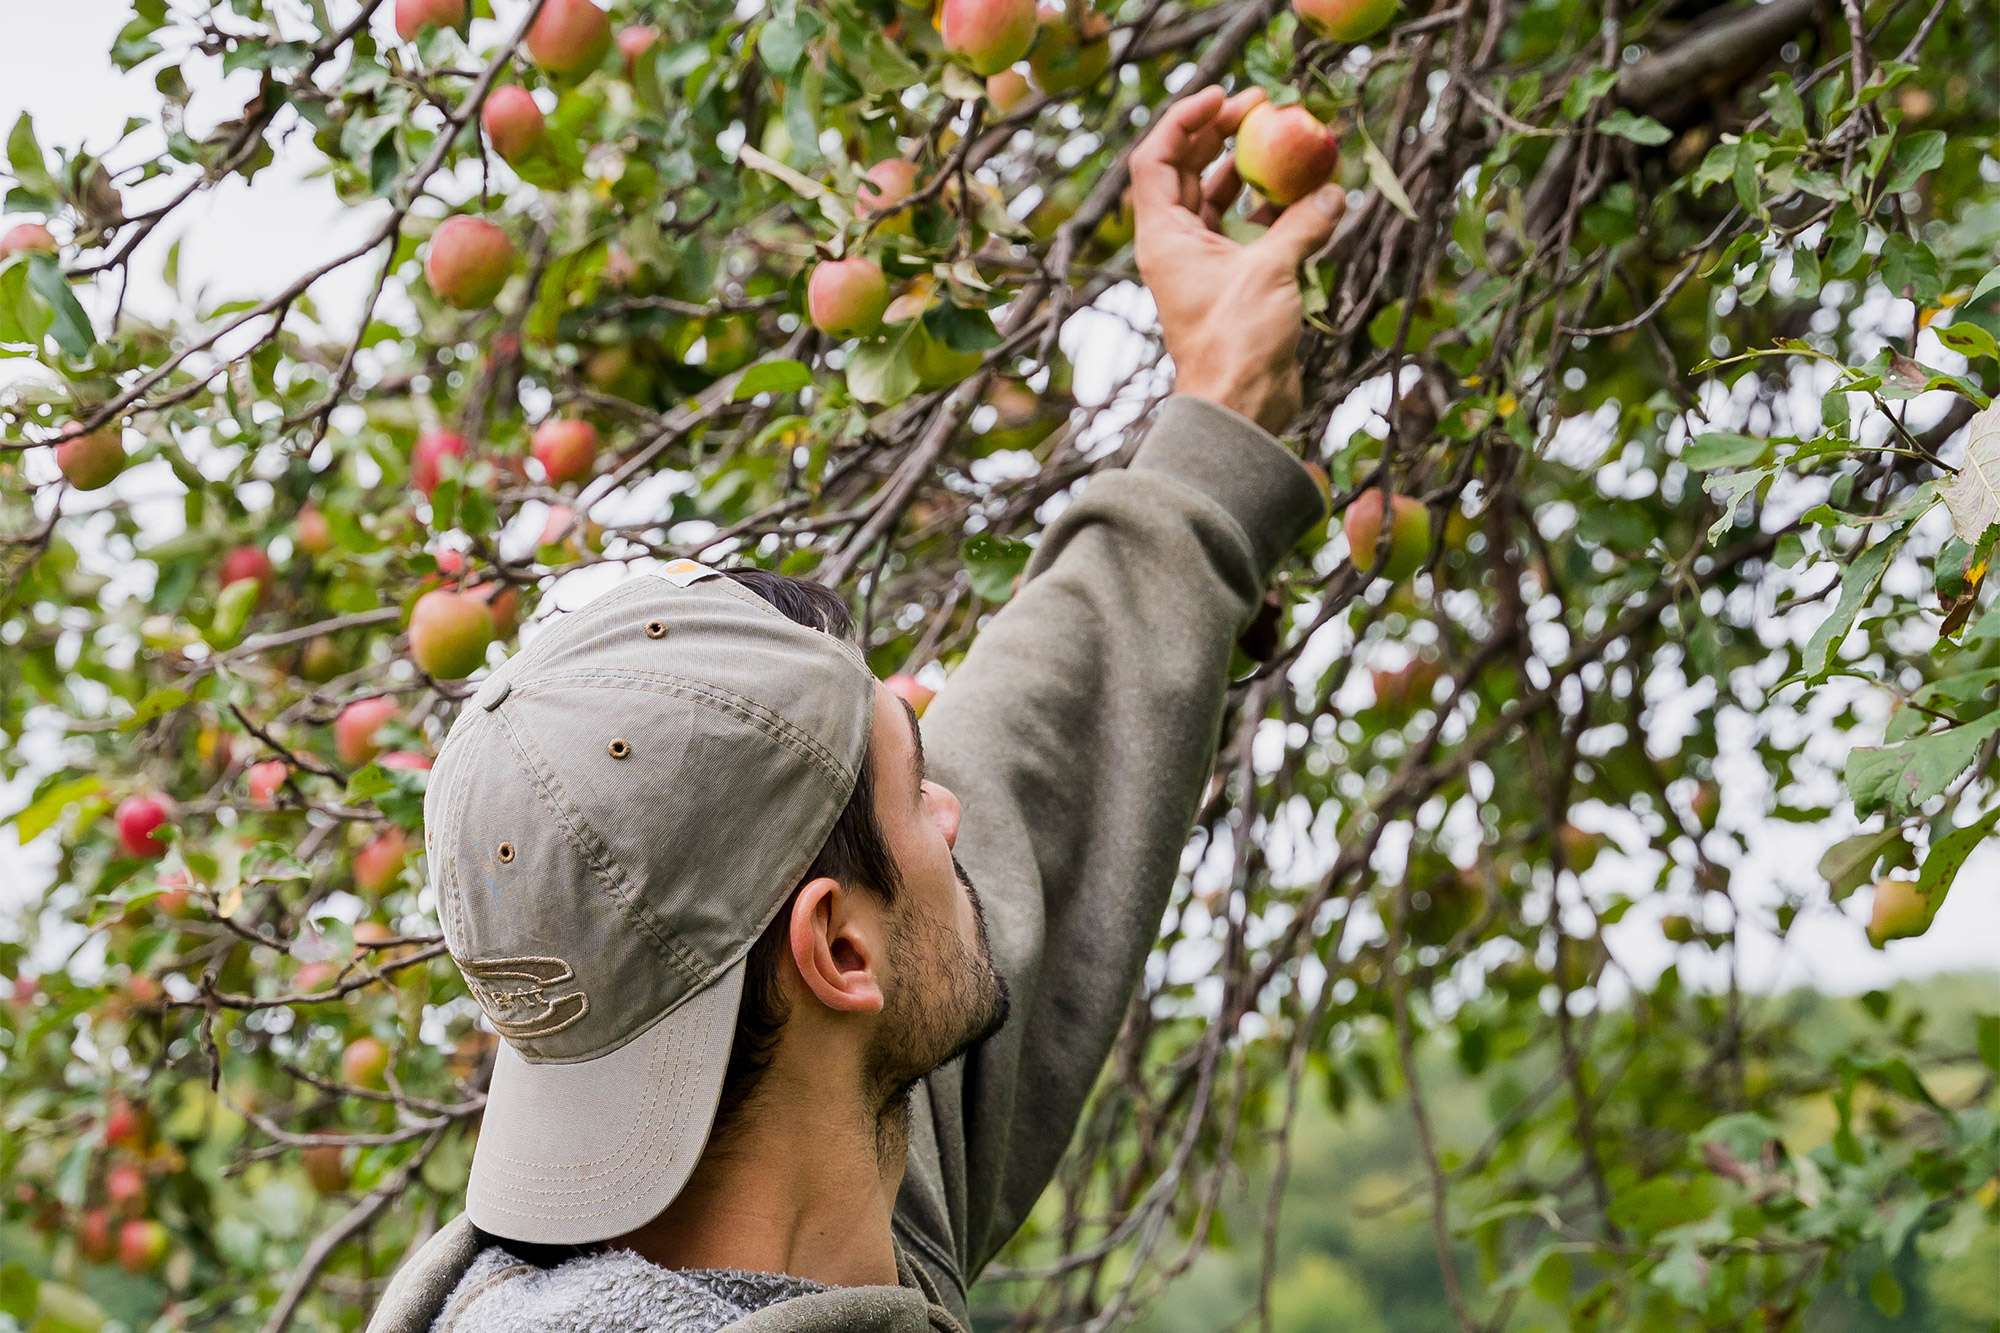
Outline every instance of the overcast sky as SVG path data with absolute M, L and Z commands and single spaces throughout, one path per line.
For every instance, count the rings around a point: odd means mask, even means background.
M 339 206 L 326 183 L 306 178 L 295 155 L 282 152 L 249 188 L 234 180 L 195 199 L 141 249 L 130 295 L 136 309 L 163 314 L 170 298 L 155 278 L 167 244 L 180 238 L 183 291 L 206 287 L 210 303 L 238 296 L 261 296 L 367 234 L 369 213 Z M 107 147 L 131 115 L 150 119 L 156 105 L 150 75 L 124 76 L 110 66 L 104 54 L 129 11 L 112 0 L 18 1 L 9 6 L 7 42 L 0 44 L 0 134 L 24 108 L 33 112 L 42 145 Z M 1868 947 L 1861 933 L 1868 893 L 1850 899 L 1845 914 L 1829 905 L 1805 915 L 1782 947 L 1775 936 L 1752 930 L 1744 940 L 1743 969 L 1753 986 L 1806 984 L 1855 991 L 1905 976 L 1946 969 L 1993 966 L 2000 929 L 2000 847 L 1991 838 L 1960 874 L 1958 886 L 1926 938 L 1893 943 L 1885 954 Z M 1852 820 L 1814 829 L 1758 819 L 1769 798 L 1766 777 L 1737 734 L 1723 765 L 1723 825 L 1745 831 L 1753 851 L 1736 876 L 1738 898 L 1748 905 L 1775 902 L 1782 888 L 1812 885 L 1811 867 L 1827 844 L 1853 829 Z M 0 931 L 7 931 L 6 907 L 39 895 L 55 856 L 51 844 L 17 848 L 10 831 L 0 834 Z M 1637 976 L 1650 977 L 1677 955 L 1658 938 L 1657 917 L 1665 904 L 1647 904 L 1607 934 L 1614 952 Z M 1614 810 L 1595 823 L 1641 851 L 1631 858 L 1605 855 L 1589 879 L 1593 890 L 1650 885 L 1659 863 Z M 212 63 L 185 70 L 198 95 L 190 116 L 197 131 L 240 110 L 249 76 L 225 83 Z M 1096 362 L 1079 351 L 1078 392 L 1113 383 L 1121 356 L 1114 337 L 1065 337 L 1065 344 L 1111 348 Z M 328 314 L 359 307 L 363 274 L 314 289 Z M 1685 971 L 1715 977 L 1716 961 L 1692 950 L 1678 954 Z M 0 812 L 22 804 L 27 783 L 0 786 Z M 1139 292 L 1117 298 L 1129 313 L 1147 317 L 1151 308 Z M 1336 637 L 1313 645 L 1315 660 L 1345 648 Z M 1359 402 L 1343 415 L 1343 431 L 1367 412 Z M 1809 731 L 1812 718 L 1803 712 L 1794 725 Z M 154 483 L 127 475 L 118 485 Z M 1794 690 L 1775 708 L 1792 708 Z

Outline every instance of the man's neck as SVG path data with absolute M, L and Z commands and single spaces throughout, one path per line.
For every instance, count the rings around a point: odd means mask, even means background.
M 732 1268 L 794 1275 L 837 1286 L 898 1284 L 890 1222 L 906 1164 L 907 1102 L 902 1100 L 878 1129 L 850 1116 L 828 1118 L 825 1111 L 776 1106 L 775 1100 L 739 1121 L 726 1146 L 712 1143 L 684 1189 L 661 1215 L 608 1245 L 630 1248 L 652 1262 L 668 1268 Z

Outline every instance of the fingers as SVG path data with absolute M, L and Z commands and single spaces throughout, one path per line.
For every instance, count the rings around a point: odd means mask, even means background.
M 1222 162 L 1209 172 L 1201 187 L 1201 217 L 1204 224 L 1211 229 L 1217 228 L 1221 219 L 1241 192 L 1242 183 L 1232 158 Z
M 1133 151 L 1129 162 L 1135 212 L 1142 218 L 1167 212 L 1186 205 L 1184 187 L 1207 159 L 1189 163 L 1198 138 L 1226 102 L 1220 88 L 1212 85 L 1173 104 Z
M 1300 265 L 1330 237 L 1345 210 L 1345 192 L 1338 184 L 1330 183 L 1284 209 L 1263 236 L 1253 243 L 1252 249 L 1265 255 L 1288 271 Z

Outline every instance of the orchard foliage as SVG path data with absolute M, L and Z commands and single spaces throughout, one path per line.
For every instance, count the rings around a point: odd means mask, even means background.
M 1740 987 L 1740 939 L 1842 914 L 1881 945 L 1927 929 L 1975 847 L 2000 837 L 2000 608 L 1984 585 L 2000 516 L 2000 177 L 1996 14 L 1951 0 L 1345 3 L 1132 0 L 1019 13 L 947 0 L 939 17 L 889 0 L 616 0 L 134 2 L 108 58 L 158 89 L 159 111 L 112 144 L 44 144 L 28 114 L 9 130 L 0 350 L 14 361 L 0 420 L 0 736 L 29 797 L 10 822 L 56 862 L 1 946 L 2 1316 L 42 1329 L 126 1322 L 355 1328 L 404 1250 L 456 1208 L 492 1055 L 424 897 L 418 822 L 429 755 L 476 680 L 599 568 L 687 555 L 816 576 L 853 595 L 876 669 L 942 684 L 1075 482 L 1122 459 L 1169 380 L 1134 281 L 1124 155 L 1164 104 L 1212 82 L 1260 86 L 1329 126 L 1351 203 L 1342 229 L 1306 269 L 1305 408 L 1286 434 L 1325 475 L 1335 504 L 1243 639 L 1217 767 L 1155 962 L 1067 1166 L 979 1299 L 1056 1328 L 1148 1305 L 1218 1232 L 1214 1202 L 1236 1154 L 1284 1158 L 1299 1097 L 1406 1107 L 1428 1166 L 1403 1199 L 1434 1236 L 1440 1285 L 1461 1328 L 1801 1328 L 1817 1293 L 1841 1285 L 1897 1312 L 1910 1247 L 1952 1263 L 1994 1254 L 2000 1019 L 1978 1018 L 1970 1041 L 1906 1011 L 1831 1061 Z M 277 163 L 316 171 L 364 225 L 351 246 L 302 235 L 295 281 L 219 306 L 180 286 L 178 237 L 192 199 Z M 1443 1048 L 1490 1090 L 1490 1135 L 1445 1142 L 1427 1110 L 1418 1052 Z M 1817 872 L 1748 856 L 1768 820 L 1825 830 Z M 192 113 L 195 90 L 243 92 L 219 121 Z M 1659 975 L 1629 970 L 1641 937 L 1677 960 Z M 126 304 L 135 277 L 176 299 Z

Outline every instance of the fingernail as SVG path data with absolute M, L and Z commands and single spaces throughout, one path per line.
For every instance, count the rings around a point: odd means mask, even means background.
M 1329 183 L 1316 190 L 1312 196 L 1316 206 L 1329 213 L 1333 213 L 1344 204 L 1345 196 L 1344 188 L 1334 183 Z

